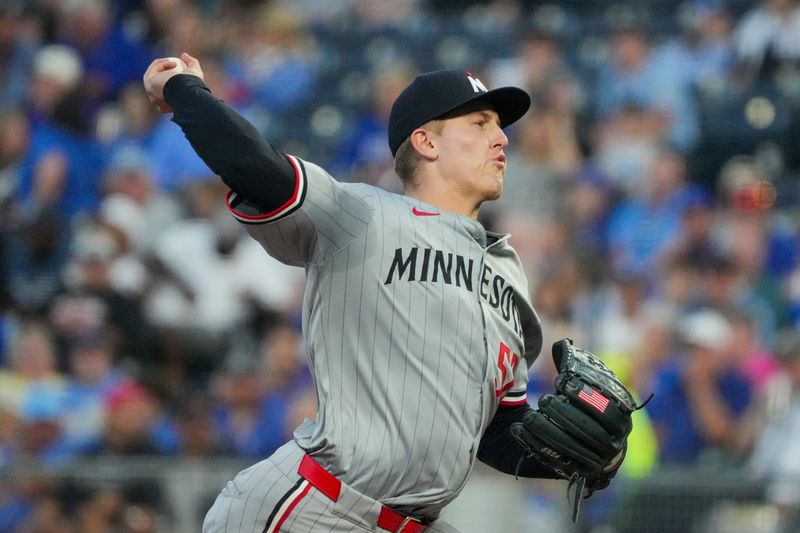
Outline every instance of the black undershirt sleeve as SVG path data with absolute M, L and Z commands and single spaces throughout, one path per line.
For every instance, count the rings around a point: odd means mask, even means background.
M 481 439 L 477 456 L 479 460 L 495 469 L 508 474 L 513 474 L 528 478 L 547 478 L 554 479 L 561 478 L 550 469 L 540 464 L 533 458 L 528 458 L 520 464 L 520 460 L 526 452 L 511 434 L 510 427 L 512 423 L 522 420 L 524 413 L 532 409 L 527 403 L 520 406 L 506 407 L 500 406 Z
M 172 120 L 181 127 L 186 137 L 196 152 L 212 171 L 219 175 L 225 184 L 238 195 L 266 212 L 272 211 L 283 205 L 293 195 L 296 184 L 295 169 L 286 157 L 267 142 L 254 126 L 230 107 L 212 94 L 199 77 L 186 74 L 179 74 L 169 79 L 164 88 L 164 98 L 174 111 Z

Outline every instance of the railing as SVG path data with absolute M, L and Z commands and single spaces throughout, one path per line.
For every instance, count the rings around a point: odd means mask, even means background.
M 768 483 L 734 470 L 663 469 L 643 480 L 615 480 L 611 487 L 584 501 L 579 522 L 573 525 L 568 519 L 564 482 L 548 480 L 516 480 L 478 464 L 465 490 L 445 511 L 442 518 L 458 528 L 462 533 L 519 532 L 575 533 L 579 532 L 630 533 L 800 533 L 800 524 L 767 501 Z M 224 484 L 249 463 L 240 459 L 134 458 L 107 457 L 83 461 L 58 469 L 44 469 L 38 466 L 21 464 L 0 471 L 0 505 L 11 496 L 24 496 L 34 502 L 44 494 L 64 498 L 76 498 L 72 490 L 95 496 L 110 492 L 123 495 L 124 509 L 150 508 L 158 517 L 156 531 L 175 533 L 199 533 L 205 512 Z M 783 480 L 785 485 L 800 495 L 800 478 Z

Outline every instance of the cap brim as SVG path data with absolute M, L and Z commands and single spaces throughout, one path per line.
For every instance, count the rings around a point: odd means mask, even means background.
M 524 116 L 531 106 L 531 99 L 527 92 L 517 87 L 500 87 L 479 95 L 470 101 L 487 101 L 498 114 L 501 127 L 504 128 L 512 124 Z

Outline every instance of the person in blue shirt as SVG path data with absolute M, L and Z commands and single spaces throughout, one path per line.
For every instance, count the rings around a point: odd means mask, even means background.
M 294 426 L 290 421 L 299 400 L 306 391 L 312 390 L 312 383 L 309 371 L 301 357 L 301 342 L 299 332 L 292 324 L 280 323 L 269 328 L 260 341 L 260 351 L 258 360 L 246 358 L 233 352 L 229 356 L 225 366 L 218 374 L 215 387 L 221 401 L 213 412 L 213 424 L 225 448 L 238 455 L 254 458 L 271 454 L 290 436 Z M 315 413 L 304 413 L 308 418 L 312 417 Z
M 156 56 L 153 46 L 131 29 L 132 25 L 124 26 L 122 21 L 114 17 L 112 2 L 105 0 L 74 0 L 61 3 L 57 22 L 56 35 L 57 39 L 75 49 L 80 55 L 85 71 L 84 83 L 89 103 L 94 109 L 105 102 L 116 99 L 120 91 L 127 83 L 140 80 L 140 74 Z
M 614 29 L 610 35 L 611 53 L 608 62 L 601 68 L 593 93 L 593 102 L 600 119 L 604 120 L 618 112 L 628 103 L 634 102 L 646 109 L 653 119 L 661 123 L 662 139 L 683 153 L 689 153 L 696 144 L 700 135 L 699 116 L 690 81 L 682 70 L 685 66 L 671 54 L 653 44 L 651 37 L 642 26 L 626 25 Z
M 737 428 L 752 399 L 753 392 L 750 384 L 728 351 L 734 336 L 730 323 L 719 311 L 703 309 L 685 316 L 678 326 L 685 349 L 655 373 L 653 385 L 653 398 L 646 408 L 655 428 L 660 447 L 660 460 L 662 465 L 678 464 L 690 465 L 709 456 L 710 451 L 718 452 L 722 460 L 737 460 L 743 451 L 737 448 Z
M 607 232 L 609 251 L 614 269 L 621 272 L 636 272 L 651 275 L 657 272 L 661 262 L 681 235 L 683 214 L 701 192 L 696 185 L 687 183 L 685 158 L 681 154 L 664 147 L 649 168 L 636 194 L 620 202 L 612 211 L 608 219 Z
M 39 51 L 35 59 L 27 109 L 31 124 L 28 154 L 20 165 L 19 182 L 16 198 L 22 212 L 31 217 L 42 212 L 51 212 L 66 223 L 82 215 L 89 215 L 96 209 L 99 199 L 99 182 L 105 163 L 105 157 L 99 142 L 93 137 L 88 113 L 82 93 L 82 79 L 84 71 L 76 51 L 64 45 L 48 45 Z

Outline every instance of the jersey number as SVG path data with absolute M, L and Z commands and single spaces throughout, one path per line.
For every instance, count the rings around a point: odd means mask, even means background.
M 497 365 L 499 370 L 499 377 L 495 378 L 496 397 L 500 398 L 511 388 L 514 382 L 515 372 L 519 360 L 519 356 L 511 351 L 510 347 L 501 341 L 499 352 Z

